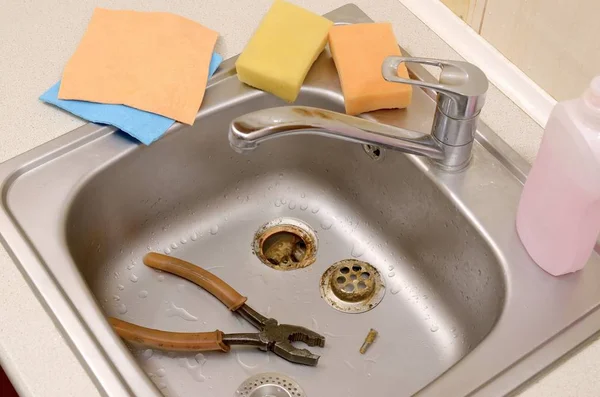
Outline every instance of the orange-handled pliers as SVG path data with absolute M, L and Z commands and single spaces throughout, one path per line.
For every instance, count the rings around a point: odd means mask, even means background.
M 225 334 L 221 331 L 192 333 L 172 332 L 164 331 L 143 327 L 114 318 L 109 318 L 110 323 L 120 337 L 131 342 L 162 350 L 183 351 L 219 351 L 228 352 L 231 345 L 248 345 L 255 346 L 264 351 L 269 350 L 289 361 L 295 363 L 314 366 L 318 364 L 319 356 L 306 349 L 299 349 L 293 346 L 291 342 L 300 341 L 310 346 L 324 347 L 325 337 L 302 326 L 279 324 L 277 320 L 263 316 L 245 303 L 247 299 L 218 277 L 202 268 L 177 258 L 157 253 L 148 253 L 142 261 L 149 267 L 171 273 L 186 279 L 205 289 L 227 306 L 232 311 L 238 314 L 260 331 L 256 333 Z

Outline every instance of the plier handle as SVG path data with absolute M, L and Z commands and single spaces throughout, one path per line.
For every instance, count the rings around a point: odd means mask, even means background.
M 255 346 L 264 351 L 270 350 L 290 362 L 307 365 L 317 365 L 319 357 L 306 349 L 299 349 L 293 346 L 291 342 L 300 341 L 310 346 L 325 347 L 325 337 L 304 327 L 284 324 L 279 324 L 277 320 L 263 316 L 246 304 L 247 298 L 243 296 L 221 279 L 208 271 L 190 263 L 174 257 L 153 252 L 147 254 L 143 260 L 144 264 L 152 268 L 173 274 L 188 280 L 203 288 L 222 302 L 230 310 L 238 314 L 260 331 L 256 333 L 247 333 L 225 334 L 221 331 L 191 333 L 185 332 L 171 332 L 148 328 L 137 325 L 112 317 L 108 319 L 118 335 L 128 341 L 161 350 L 180 351 L 217 351 L 228 352 L 231 345 L 246 345 Z

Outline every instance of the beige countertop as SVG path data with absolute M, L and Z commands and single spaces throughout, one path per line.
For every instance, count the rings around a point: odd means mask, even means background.
M 2 4 L 0 17 L 0 163 L 82 125 L 83 121 L 42 103 L 36 98 L 59 79 L 64 65 L 77 46 L 95 6 L 173 12 L 197 21 L 219 32 L 217 51 L 227 58 L 240 52 L 272 0 L 238 0 L 234 1 L 212 0 L 147 0 L 143 1 L 75 0 L 48 1 L 10 0 Z M 0 247 L 0 276 L 2 280 L 0 291 L 0 362 L 22 395 L 40 397 L 95 396 L 99 394 L 89 377 L 5 250 Z M 596 341 L 574 355 L 523 392 L 522 396 L 597 396 L 600 389 L 600 342 Z M 461 59 L 452 49 L 403 6 L 400 0 L 356 0 L 356 4 L 375 21 L 392 21 L 398 41 L 413 55 L 455 59 Z M 543 130 L 496 88 L 491 86 L 482 119 L 496 132 L 530 162 L 535 156 Z M 344 4 L 349 0 L 293 0 L 298 4 L 318 13 L 325 13 Z

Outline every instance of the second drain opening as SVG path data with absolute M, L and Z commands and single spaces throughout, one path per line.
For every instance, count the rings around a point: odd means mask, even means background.
M 304 240 L 296 234 L 285 231 L 277 232 L 271 235 L 263 242 L 262 251 L 267 261 L 274 265 L 288 266 L 302 262 L 306 256 L 306 244 Z
M 317 242 L 316 235 L 308 225 L 302 221 L 291 218 L 281 218 L 272 221 L 262 226 L 256 234 L 254 241 L 254 252 L 264 264 L 277 270 L 291 270 L 305 267 L 310 265 L 316 260 Z

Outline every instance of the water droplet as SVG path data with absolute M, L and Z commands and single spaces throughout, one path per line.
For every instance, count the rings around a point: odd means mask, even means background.
M 136 275 L 132 273 L 129 278 L 130 281 L 134 283 L 138 281 L 138 276 L 136 276 Z
M 379 358 L 379 355 L 378 355 L 374 357 L 365 357 L 365 362 L 367 362 L 375 364 L 377 363 L 377 359 Z
M 168 255 L 171 253 L 171 249 L 168 247 L 167 246 L 164 250 L 164 252 L 167 256 Z
M 163 389 L 167 388 L 167 384 L 165 382 L 161 381 L 161 382 L 156 383 L 156 385 L 159 389 L 163 390 Z
M 388 268 L 389 272 L 390 271 L 394 270 L 393 264 L 392 266 L 391 264 Z
M 114 278 L 117 279 L 119 276 L 119 272 L 116 272 L 115 270 L 114 274 Z
M 355 242 L 353 245 L 351 252 L 351 255 L 356 258 L 357 258 L 361 257 L 364 253 L 365 250 L 361 243 Z
M 139 297 L 142 298 L 142 299 L 147 297 L 148 295 L 148 291 L 144 290 L 141 290 L 138 294 Z
M 308 205 L 304 203 L 300 205 L 300 209 L 303 211 L 305 211 L 308 207 Z
M 198 238 L 199 237 L 197 233 L 195 232 L 190 236 L 192 237 L 190 237 L 192 241 L 196 241 Z
M 327 230 L 331 228 L 333 224 L 333 223 L 330 219 L 326 219 L 322 221 L 321 226 L 324 230 Z
M 155 373 L 156 375 L 156 376 L 160 377 L 164 377 L 166 374 L 166 372 L 164 368 L 161 368 L 157 369 Z
M 158 275 L 157 280 L 158 278 L 159 283 L 160 282 L 164 281 L 165 277 L 164 275 Z
M 207 361 L 205 357 L 202 353 L 197 353 L 194 357 L 197 363 L 201 365 L 204 365 L 206 362 Z
M 399 288 L 395 287 L 394 287 L 391 289 L 391 293 L 394 295 L 398 294 L 400 290 Z
M 342 335 L 336 334 L 329 332 L 325 331 L 324 333 L 323 331 L 323 335 L 331 338 L 337 338 L 346 337 L 346 335 Z M 329 325 L 327 324 L 324 326 L 326 327 Z
M 125 286 L 124 288 L 124 285 L 120 284 L 118 284 L 117 288 L 120 290 L 124 290 Z
M 185 238 L 181 238 L 180 242 L 182 243 L 180 244 L 185 244 L 187 243 L 187 239 Z
M 210 232 L 212 235 L 216 235 L 217 234 L 219 230 L 219 226 L 217 225 L 213 225 L 210 230 Z
M 199 382 L 203 382 L 207 379 L 203 374 L 202 367 L 204 364 L 204 362 L 200 364 L 186 357 L 184 359 L 183 357 L 178 359 L 178 363 L 181 368 L 186 368 L 188 372 L 192 377 L 195 380 Z
M 281 206 L 281 202 L 278 198 L 277 200 L 275 200 L 274 204 L 276 207 L 280 207 Z
M 153 354 L 153 350 L 151 349 L 145 349 L 142 353 L 142 358 L 146 360 L 150 359 L 151 358 Z
M 317 214 L 319 212 L 319 208 L 317 206 L 316 208 L 314 208 L 310 211 L 314 214 Z
M 171 249 L 176 250 L 178 247 L 178 245 L 174 242 L 170 245 Z
M 113 300 L 116 301 L 120 301 L 120 299 L 121 299 L 119 295 L 113 295 Z
M 267 354 L 263 354 L 259 356 L 252 356 L 262 358 L 263 361 L 252 365 L 246 363 L 242 360 L 240 351 L 238 350 L 236 353 L 236 359 L 238 363 L 246 373 L 251 374 L 256 372 L 256 369 L 263 367 L 270 362 L 270 355 L 268 351 Z M 243 353 L 246 354 L 248 353 Z
M 117 310 L 119 314 L 123 314 L 127 313 L 127 308 L 125 304 L 121 303 L 122 304 L 117 305 Z
M 288 208 L 292 210 L 296 208 L 296 204 L 294 200 L 291 200 L 288 206 Z
M 439 329 L 440 328 L 436 325 L 432 325 L 430 329 L 431 332 L 437 332 Z
M 191 314 L 183 308 L 181 307 L 176 306 L 173 302 L 171 302 L 170 307 L 167 309 L 166 314 L 169 317 L 179 317 L 187 321 L 197 321 L 198 319 L 197 317 Z
M 303 192 L 301 195 L 302 198 L 305 198 L 306 196 L 305 192 L 304 194 Z
M 392 278 L 393 276 L 394 278 L 395 274 L 394 272 L 390 272 L 388 275 L 388 277 Z
M 132 263 L 127 266 L 127 269 L 130 270 L 134 268 L 136 264 L 137 263 L 133 260 L 132 259 Z
M 286 204 L 287 203 L 287 199 L 283 198 L 282 197 L 281 202 L 282 204 Z

